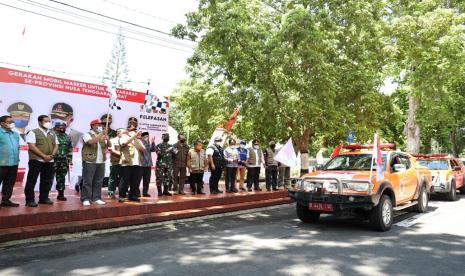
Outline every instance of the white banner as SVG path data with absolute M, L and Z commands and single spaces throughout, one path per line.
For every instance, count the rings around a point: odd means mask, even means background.
M 12 115 L 21 137 L 20 170 L 26 168 L 28 160 L 27 145 L 25 141 L 25 135 L 28 131 L 38 127 L 38 115 L 49 115 L 53 121 L 62 120 L 68 124 L 67 132 L 71 137 L 74 147 L 73 164 L 81 162 L 82 135 L 90 130 L 90 122 L 101 117 L 108 112 L 109 94 L 106 86 L 59 78 L 0 67 L 0 115 Z M 121 89 L 117 89 L 119 110 L 110 110 L 113 120 L 111 129 L 126 128 L 129 116 L 138 118 L 140 130 L 150 132 L 151 136 L 156 136 L 156 143 L 160 142 L 162 133 L 168 132 L 168 112 L 147 113 L 142 109 L 145 93 Z M 78 164 L 75 168 L 81 168 Z M 80 171 L 74 173 L 80 175 Z

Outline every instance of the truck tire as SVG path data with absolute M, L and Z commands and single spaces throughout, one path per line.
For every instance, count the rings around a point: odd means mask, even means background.
M 446 195 L 446 199 L 449 201 L 455 201 L 457 200 L 456 187 L 455 181 L 452 181 L 451 183 L 450 190 Z
M 377 206 L 372 209 L 369 215 L 369 220 L 372 227 L 376 230 L 384 232 L 390 230 L 392 226 L 393 222 L 393 211 L 392 202 L 391 198 L 387 195 L 382 195 L 379 202 Z
M 319 221 L 320 213 L 309 210 L 307 206 L 304 206 L 297 203 L 296 205 L 296 209 L 297 215 L 300 220 L 305 223 L 310 223 Z
M 421 186 L 419 194 L 417 201 L 418 201 L 418 204 L 414 207 L 415 211 L 419 213 L 425 213 L 427 210 L 428 209 L 429 197 L 428 191 L 426 189 L 424 185 Z

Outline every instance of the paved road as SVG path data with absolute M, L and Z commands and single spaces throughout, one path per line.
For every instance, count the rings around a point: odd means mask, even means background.
M 301 223 L 296 219 L 293 204 L 276 209 L 218 218 L 171 224 L 117 233 L 110 233 L 78 239 L 72 239 L 19 246 L 0 250 L 0 275 L 230 275 L 465 275 L 465 196 L 456 202 L 432 202 L 429 213 L 418 217 L 413 214 L 400 214 L 396 219 L 397 225 L 388 233 L 372 232 L 367 224 L 353 220 L 324 217 L 320 223 L 311 225 Z

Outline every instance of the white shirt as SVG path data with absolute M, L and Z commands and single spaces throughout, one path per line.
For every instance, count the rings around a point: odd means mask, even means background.
M 95 162 L 87 162 L 90 163 L 105 163 L 103 159 L 103 155 L 102 150 L 99 143 L 97 141 L 97 157 Z M 91 137 L 90 133 L 85 133 L 83 136 L 83 141 L 86 143 L 92 139 L 92 135 Z M 95 135 L 97 135 L 94 131 L 90 131 Z
M 31 130 L 32 131 L 29 131 L 26 137 L 26 141 L 27 143 L 36 144 L 36 137 L 35 133 Z M 46 136 L 53 130 L 45 130 L 41 128 L 39 128 L 44 134 Z M 57 136 L 55 134 L 55 144 L 59 144 Z M 38 159 L 38 161 L 43 162 L 45 161 L 42 159 Z M 49 163 L 54 162 L 53 158 L 52 160 L 47 163 Z
M 209 148 L 206 149 L 206 155 L 211 155 L 211 157 L 214 153 L 214 149 L 209 147 Z

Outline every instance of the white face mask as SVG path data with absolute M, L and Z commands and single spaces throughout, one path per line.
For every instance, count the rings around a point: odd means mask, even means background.
M 6 124 L 5 127 L 6 128 L 11 130 L 15 128 L 15 123 L 9 123 L 11 124 Z
M 255 149 L 259 149 L 259 146 L 258 145 L 254 145 L 253 148 Z
M 97 133 L 101 133 L 103 131 L 103 127 L 102 126 L 98 126 L 96 130 Z
M 52 123 L 50 122 L 46 122 L 48 123 L 43 124 L 43 127 L 49 130 L 52 129 Z
M 240 147 L 241 148 L 243 148 L 241 149 L 245 148 L 245 145 L 241 144 Z
M 215 145 L 220 146 L 221 144 L 221 142 L 215 142 Z

